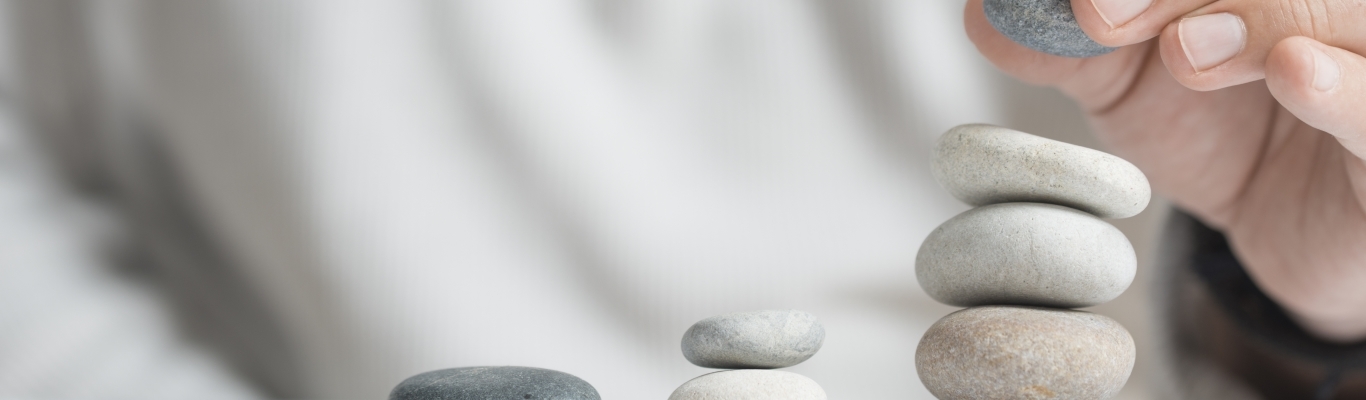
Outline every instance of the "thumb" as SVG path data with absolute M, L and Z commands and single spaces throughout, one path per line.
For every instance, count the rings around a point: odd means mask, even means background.
M 1349 151 L 1359 158 L 1366 159 L 1366 79 L 1366 58 L 1352 52 L 1327 45 L 1306 37 L 1290 37 L 1279 42 L 1272 50 L 1266 62 L 1266 83 L 1272 94 L 1287 110 L 1309 125 L 1333 135 Z

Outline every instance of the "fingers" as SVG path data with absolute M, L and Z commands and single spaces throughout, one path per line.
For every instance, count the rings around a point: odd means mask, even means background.
M 1326 44 L 1360 54 L 1366 51 L 1366 9 L 1358 0 L 1219 0 L 1169 23 L 1160 34 L 1161 57 L 1174 77 L 1185 86 L 1197 90 L 1213 90 L 1262 79 L 1266 74 L 1266 62 L 1274 47 L 1284 39 L 1295 36 L 1304 36 L 1318 40 Z
M 1366 101 L 1366 59 L 1355 53 L 1328 45 L 1306 37 L 1292 37 L 1281 41 L 1270 50 L 1266 64 L 1266 82 L 1273 96 L 1288 110 L 1306 123 L 1335 136 L 1344 147 L 1359 158 L 1366 158 L 1366 113 L 1362 110 Z
M 1142 42 L 1158 36 L 1169 23 L 1217 0 L 1072 0 L 1073 9 L 1077 20 L 1084 31 L 1097 42 L 1112 47 L 1119 47 Z

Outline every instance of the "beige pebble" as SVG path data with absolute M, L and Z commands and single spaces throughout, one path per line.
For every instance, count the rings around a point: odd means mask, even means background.
M 938 182 L 955 197 L 974 206 L 1010 202 L 1035 202 L 1061 205 L 1081 210 L 1103 218 L 1127 218 L 1137 214 L 1147 207 L 1151 197 L 1151 189 L 1145 175 L 1134 165 L 1114 155 L 1005 128 L 982 124 L 968 124 L 953 128 L 939 138 L 934 153 L 933 172 Z
M 957 311 L 936 322 L 921 339 L 915 358 L 918 375 L 927 389 L 941 400 L 970 399 L 1008 399 L 1091 400 L 1112 398 L 1121 390 L 1131 373 L 1135 359 L 1135 344 L 1126 329 L 1111 318 L 1086 312 L 1009 306 L 984 306 Z
M 732 370 L 707 374 L 686 382 L 672 393 L 668 400 L 826 400 L 827 396 L 823 390 L 815 381 L 798 374 L 784 371 L 768 370 Z

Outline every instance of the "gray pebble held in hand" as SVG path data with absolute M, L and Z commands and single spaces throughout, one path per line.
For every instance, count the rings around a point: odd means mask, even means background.
M 1133 217 L 1147 207 L 1151 194 L 1146 177 L 1134 165 L 1109 154 L 990 125 L 970 124 L 953 128 L 938 140 L 933 159 L 935 178 L 955 197 L 977 207 L 948 220 L 929 235 L 920 248 L 915 265 L 918 282 L 931 297 L 946 304 L 972 307 L 946 316 L 931 327 L 920 341 L 915 360 L 920 381 L 939 399 L 1021 398 L 1056 399 L 1103 399 L 1115 396 L 1131 374 L 1136 352 L 1132 338 L 1122 326 L 1107 317 L 1065 308 L 1097 305 L 1114 299 L 1130 285 L 1137 269 L 1133 247 L 1120 231 L 1099 218 Z M 1031 0 L 1011 4 L 1037 3 Z
M 720 315 L 701 320 L 687 330 L 682 340 L 682 351 L 689 361 L 700 367 L 734 369 L 706 374 L 685 383 L 672 393 L 668 400 L 826 400 L 827 396 L 821 387 L 810 379 L 794 373 L 768 369 L 794 366 L 810 358 L 821 348 L 825 335 L 824 327 L 811 313 L 795 310 L 764 310 Z
M 504 366 L 500 367 L 471 367 L 437 370 L 416 375 L 405 380 L 396 386 L 389 396 L 389 400 L 476 400 L 499 399 L 576 400 L 602 400 L 597 392 L 590 384 L 570 374 L 541 368 Z
M 984 8 L 987 19 L 995 29 L 1013 41 L 1034 50 L 1057 56 L 1080 58 L 1094 57 L 1108 53 L 1116 49 L 1101 45 L 1087 36 L 1077 23 L 1069 0 L 984 0 Z

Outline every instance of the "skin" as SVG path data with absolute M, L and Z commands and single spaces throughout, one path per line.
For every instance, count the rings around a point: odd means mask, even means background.
M 1146 172 L 1156 191 L 1228 236 L 1232 246 L 1258 285 L 1292 314 L 1308 331 L 1328 340 L 1346 342 L 1366 339 L 1366 161 L 1366 47 L 1366 0 L 1158 0 L 1132 20 L 1113 27 L 1098 12 L 1091 0 L 1071 1 L 1080 26 L 1099 43 L 1123 48 L 1107 55 L 1086 59 L 1063 58 L 1035 52 L 1012 42 L 993 29 L 983 15 L 982 0 L 969 0 L 965 12 L 967 33 L 982 54 L 1003 71 L 1028 83 L 1055 86 L 1074 99 L 1085 110 L 1098 138 L 1113 151 Z M 1196 71 L 1181 44 L 1179 24 L 1184 18 L 1226 12 L 1241 17 L 1246 30 L 1246 46 L 1228 62 Z M 1341 67 L 1337 84 L 1327 91 L 1314 88 L 1316 49 Z

